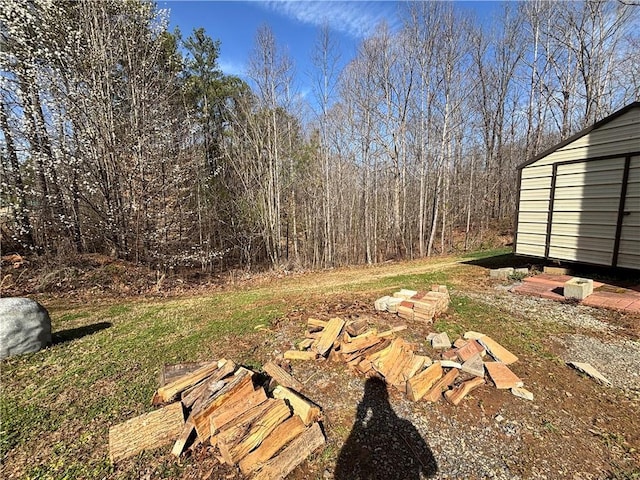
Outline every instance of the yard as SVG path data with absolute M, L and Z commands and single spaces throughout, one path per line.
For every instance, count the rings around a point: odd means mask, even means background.
M 54 345 L 40 352 L 2 361 L 0 408 L 2 422 L 0 435 L 3 478 L 61 479 L 84 478 L 244 478 L 234 469 L 218 464 L 214 450 L 201 447 L 186 458 L 176 460 L 165 447 L 113 465 L 108 461 L 108 429 L 113 425 L 153 409 L 150 402 L 163 364 L 226 358 L 256 369 L 303 338 L 307 317 L 366 316 L 370 324 L 381 329 L 399 323 L 395 315 L 374 312 L 373 300 L 400 288 L 424 289 L 437 282 L 449 285 L 452 301 L 448 312 L 432 326 L 411 322 L 401 336 L 420 344 L 427 355 L 432 353 L 425 339 L 430 331 L 447 331 L 452 340 L 468 329 L 487 333 L 521 358 L 512 368 L 534 395 L 532 403 L 487 386 L 478 388 L 457 407 L 444 403 L 409 402 L 401 393 L 389 390 L 389 402 L 396 417 L 417 431 L 432 455 L 434 478 L 640 478 L 640 318 L 618 312 L 522 296 L 507 292 L 508 281 L 489 281 L 486 269 L 462 258 L 450 257 L 321 272 L 262 277 L 216 289 L 167 298 L 90 296 L 38 296 L 53 317 Z M 290 476 L 296 479 L 334 478 L 337 460 L 351 432 L 365 381 L 338 362 L 293 362 L 292 374 L 306 386 L 306 395 L 323 408 L 327 443 Z M 611 380 L 613 387 L 602 386 L 565 365 L 568 360 L 589 361 Z M 389 452 L 372 450 L 372 455 L 406 455 L 407 448 L 391 448 L 398 439 L 388 438 Z M 379 472 L 379 478 L 393 478 L 393 472 Z M 504 250 L 479 255 L 500 255 L 504 260 Z

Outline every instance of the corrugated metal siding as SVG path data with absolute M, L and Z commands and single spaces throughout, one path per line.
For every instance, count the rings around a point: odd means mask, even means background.
M 619 117 L 561 148 L 523 169 L 523 178 L 527 178 L 525 173 L 529 168 L 543 166 L 565 161 L 575 160 L 640 151 L 640 127 L 640 109 L 634 108 Z
M 549 252 L 549 257 L 608 265 L 612 264 L 616 233 L 617 219 L 625 160 L 621 158 L 558 165 L 554 201 Z
M 548 216 L 550 193 L 551 189 L 552 167 L 547 166 L 523 170 L 523 177 L 521 183 L 520 199 L 518 212 L 516 253 L 523 255 L 545 256 L 546 226 Z
M 627 268 L 640 269 L 640 156 L 636 156 L 631 159 L 630 166 L 625 204 L 625 212 L 630 212 L 623 217 L 617 266 Z

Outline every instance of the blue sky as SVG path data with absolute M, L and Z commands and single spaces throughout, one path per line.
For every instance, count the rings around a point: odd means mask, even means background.
M 247 63 L 253 49 L 257 29 L 266 23 L 273 31 L 279 46 L 285 49 L 295 63 L 297 87 L 300 91 L 306 91 L 312 67 L 310 58 L 320 27 L 326 22 L 334 39 L 341 50 L 341 63 L 345 64 L 352 58 L 360 41 L 373 31 L 380 22 L 384 21 L 394 30 L 402 27 L 399 12 L 404 6 L 404 2 L 386 1 L 291 1 L 287 0 L 267 1 L 173 1 L 158 0 L 158 7 L 170 9 L 170 30 L 178 26 L 186 38 L 194 28 L 204 27 L 209 36 L 222 42 L 219 64 L 225 73 L 245 77 Z M 456 8 L 473 11 L 483 22 L 500 10 L 500 2 L 456 2 Z

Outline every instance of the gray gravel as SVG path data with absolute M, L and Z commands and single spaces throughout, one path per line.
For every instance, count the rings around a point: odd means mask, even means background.
M 536 318 L 550 321 L 576 328 L 582 328 L 597 331 L 614 331 L 619 328 L 600 319 L 611 313 L 594 308 L 578 304 L 563 303 L 548 299 L 512 293 L 508 290 L 514 286 L 512 285 L 506 287 L 502 286 L 497 287 L 493 296 L 485 293 L 463 292 L 464 295 L 490 305 L 495 306 L 515 315 L 534 319 Z
M 566 350 L 563 356 L 563 360 L 589 363 L 607 378 L 616 387 L 626 390 L 631 390 L 640 396 L 640 342 L 625 339 L 604 341 L 585 335 L 575 334 L 553 337 L 563 345 Z

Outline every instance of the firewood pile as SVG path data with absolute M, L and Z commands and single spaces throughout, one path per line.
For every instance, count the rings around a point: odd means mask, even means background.
M 384 296 L 375 301 L 375 309 L 379 311 L 387 311 L 391 313 L 397 313 L 399 317 L 411 321 L 421 321 L 427 323 L 432 323 L 434 318 L 446 311 L 449 305 L 450 299 L 446 285 L 433 285 L 431 291 L 427 292 L 420 292 L 406 289 L 402 289 L 391 296 Z
M 471 391 L 484 384 L 486 374 L 498 389 L 510 389 L 514 395 L 531 400 L 533 395 L 523 388 L 523 382 L 506 366 L 516 362 L 518 358 L 490 337 L 477 332 L 468 332 L 452 344 L 446 332 L 430 334 L 428 338 L 435 353 L 432 357 L 418 354 L 418 346 L 395 335 L 408 327 L 404 324 L 382 332 L 369 328 L 365 320 L 345 321 L 339 317 L 326 320 L 308 318 L 306 338 L 297 345 L 298 349 L 284 352 L 284 360 L 313 360 L 323 358 L 346 363 L 349 368 L 366 376 L 378 376 L 403 393 L 412 401 L 424 400 L 437 402 L 443 395 L 448 402 L 457 405 Z M 427 294 L 403 289 L 393 295 L 376 300 L 376 310 L 396 311 L 402 317 L 422 321 L 427 317 L 416 317 L 415 306 L 429 303 L 429 321 L 448 308 L 449 296 L 445 286 L 436 286 Z M 413 304 L 413 317 L 409 313 L 409 306 L 401 304 L 408 302 Z M 403 314 L 402 307 L 407 309 Z
M 238 466 L 244 475 L 257 479 L 267 480 L 284 478 L 326 441 L 320 426 L 321 409 L 299 393 L 303 385 L 273 361 L 263 367 L 266 378 L 249 369 L 237 365 L 231 360 L 222 359 L 216 362 L 180 365 L 165 368 L 160 388 L 155 392 L 152 403 L 160 408 L 112 427 L 109 432 L 109 450 L 111 461 L 115 462 L 136 455 L 141 451 L 173 443 L 172 453 L 178 457 L 187 449 L 206 442 L 218 448 L 220 462 Z

